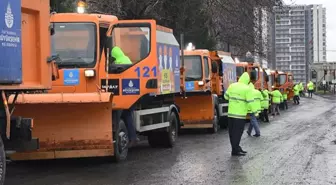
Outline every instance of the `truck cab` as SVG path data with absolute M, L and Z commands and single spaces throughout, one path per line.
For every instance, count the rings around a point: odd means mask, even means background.
M 155 20 L 120 20 L 112 15 L 65 13 L 52 15 L 50 20 L 55 32 L 51 40 L 52 51 L 61 58 L 57 62 L 59 70 L 59 79 L 53 82 L 51 90 L 46 93 L 22 97 L 20 101 L 24 104 L 29 104 L 30 109 L 23 105 L 17 108 L 17 113 L 36 117 L 36 128 L 33 133 L 34 137 L 39 138 L 40 149 L 29 153 L 17 153 L 11 156 L 12 160 L 44 159 L 107 156 L 112 156 L 116 161 L 125 160 L 128 152 L 129 133 L 129 128 L 134 127 L 138 135 L 147 136 L 149 145 L 154 147 L 158 146 L 173 147 L 177 137 L 177 131 L 179 124 L 179 108 L 174 104 L 175 94 L 180 92 L 180 68 L 179 45 L 173 34 L 173 30 L 157 25 Z M 118 63 L 118 59 L 126 59 L 130 62 L 126 64 Z M 112 55 L 113 48 L 118 48 L 122 51 Z M 63 132 L 57 132 L 60 128 Z
M 256 89 L 266 89 L 270 90 L 270 88 L 268 82 L 269 81 L 268 76 L 265 70 L 266 69 L 261 68 L 259 64 L 258 63 L 244 62 L 238 62 L 240 63 L 236 63 L 237 69 L 237 80 L 239 79 L 241 75 L 245 72 L 248 72 L 250 76 L 251 81 L 254 85 Z
M 183 54 L 185 79 L 185 97 L 176 100 L 177 105 L 181 108 L 181 128 L 207 128 L 213 133 L 217 132 L 218 128 L 227 125 L 223 120 L 227 115 L 227 111 L 228 103 L 223 99 L 223 94 L 230 83 L 235 82 L 235 66 L 231 57 L 231 54 L 219 51 L 211 51 L 204 49 L 190 49 L 188 50 L 184 50 Z M 219 125 L 220 122 L 224 125 Z

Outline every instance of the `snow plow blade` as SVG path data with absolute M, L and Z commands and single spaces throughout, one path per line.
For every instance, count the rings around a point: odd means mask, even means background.
M 11 160 L 34 160 L 45 159 L 68 158 L 93 157 L 104 156 L 113 156 L 114 152 L 113 148 L 112 123 L 112 97 L 111 93 L 66 93 L 62 94 L 56 93 L 54 94 L 33 94 L 19 95 L 15 107 L 14 116 L 20 116 L 29 118 L 33 118 L 32 138 L 38 138 L 39 144 L 39 149 L 34 151 L 17 152 L 9 155 Z M 14 99 L 11 97 L 10 102 Z
M 204 95 L 197 95 L 195 96 L 190 96 L 185 99 L 181 97 L 178 97 L 174 100 L 176 100 L 176 104 L 180 107 L 181 110 L 180 115 L 180 119 L 183 124 L 182 124 L 181 128 L 187 128 L 185 129 L 196 128 L 212 128 L 213 126 L 214 109 L 212 97 L 208 95 L 202 96 Z

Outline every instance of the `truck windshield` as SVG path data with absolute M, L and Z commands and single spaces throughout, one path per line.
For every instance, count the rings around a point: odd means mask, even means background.
M 236 69 L 236 73 L 237 77 L 239 77 L 245 72 L 244 67 L 240 66 L 237 66 Z
M 195 81 L 202 80 L 203 73 L 202 70 L 202 63 L 201 56 L 184 56 L 184 66 L 186 71 L 185 80 L 188 81 Z
M 61 68 L 71 68 L 94 67 L 96 59 L 96 27 L 94 23 L 55 23 L 55 34 L 51 36 L 52 52 L 54 54 L 58 54 L 61 60 L 57 65 Z
M 257 81 L 259 78 L 259 68 L 257 67 L 253 67 L 251 70 L 250 77 L 252 82 L 253 81 Z
M 287 79 L 286 80 L 286 75 L 285 74 L 281 74 L 280 76 L 279 74 L 279 84 L 281 85 L 285 84 Z

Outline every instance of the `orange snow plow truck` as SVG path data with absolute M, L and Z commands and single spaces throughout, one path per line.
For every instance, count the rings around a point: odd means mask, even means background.
M 53 53 L 57 53 L 60 59 L 57 63 L 59 70 L 59 79 L 53 82 L 52 88 L 48 93 L 23 95 L 18 97 L 15 114 L 34 118 L 34 128 L 31 133 L 33 137 L 38 139 L 39 147 L 35 150 L 14 153 L 9 157 L 14 160 L 26 160 L 89 157 L 110 156 L 117 161 L 127 159 L 129 139 L 126 114 L 131 110 L 134 126 L 137 134 L 147 136 L 150 146 L 159 146 L 172 147 L 176 141 L 179 122 L 179 109 L 174 103 L 174 94 L 180 92 L 180 66 L 179 45 L 173 34 L 173 30 L 157 25 L 154 20 L 120 20 L 116 17 L 111 15 L 89 14 L 66 13 L 64 14 L 53 14 L 51 18 L 51 25 L 55 28 L 51 43 Z M 112 57 L 111 50 L 116 47 L 123 51 L 124 55 L 119 53 Z M 122 60 L 129 58 L 130 64 L 120 64 L 120 56 Z
M 4 184 L 6 168 L 6 153 L 13 153 L 13 152 L 34 150 L 38 149 L 38 139 L 32 137 L 32 130 L 34 130 L 33 117 L 21 115 L 15 111 L 15 104 L 19 94 L 26 93 L 38 93 L 51 88 L 52 80 L 58 79 L 57 70 L 55 63 L 57 57 L 51 56 L 50 47 L 50 37 L 53 33 L 53 29 L 50 25 L 49 14 L 49 1 L 31 0 L 0 0 L 0 15 L 2 19 L 0 22 L 0 113 L 0 131 L 1 135 L 0 144 L 0 185 Z M 29 109 L 33 109 L 37 107 L 26 107 Z M 35 110 L 38 112 L 40 108 Z
M 259 64 L 258 63 L 244 62 L 239 62 L 241 63 L 236 63 L 237 69 L 237 80 L 244 72 L 248 72 L 251 78 L 251 80 L 254 85 L 256 89 L 263 89 L 271 90 L 271 88 L 268 83 L 269 80 L 267 75 L 265 71 L 265 69 L 261 68 Z
M 200 128 L 206 128 L 212 133 L 216 133 L 220 127 L 225 128 L 227 125 L 228 101 L 225 100 L 223 95 L 230 84 L 236 81 L 236 67 L 230 53 L 226 53 L 221 51 L 211 51 L 204 49 L 186 49 L 183 55 L 184 63 L 182 64 L 185 70 L 185 96 L 182 96 L 176 99 L 176 104 L 180 107 L 181 111 L 180 115 L 181 119 L 181 128 L 191 129 Z

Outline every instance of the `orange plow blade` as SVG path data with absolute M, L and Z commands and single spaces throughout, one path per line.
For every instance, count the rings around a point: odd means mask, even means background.
M 30 118 L 34 118 L 32 133 L 33 137 L 39 139 L 39 149 L 35 151 L 13 153 L 9 157 L 13 160 L 31 160 L 44 159 L 67 158 L 110 156 L 114 154 L 113 146 L 112 125 L 112 97 L 110 93 L 80 93 L 72 94 L 43 94 L 19 95 L 15 108 L 14 115 Z
M 176 99 L 176 103 L 180 108 L 181 112 L 180 115 L 180 119 L 183 124 L 184 125 L 180 127 L 182 128 L 213 128 L 214 108 L 212 97 L 211 95 L 198 95 L 196 96 L 190 96 L 185 99 L 181 97 L 177 97 Z

